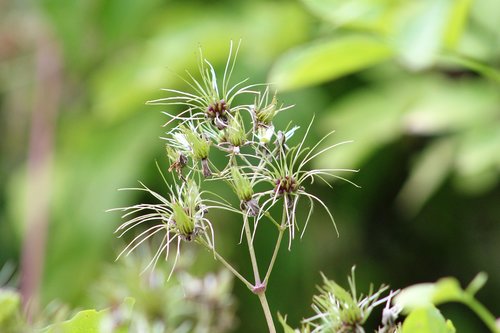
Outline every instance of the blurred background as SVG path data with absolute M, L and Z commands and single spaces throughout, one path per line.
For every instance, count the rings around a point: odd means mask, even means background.
M 353 168 L 361 170 L 349 179 L 361 186 L 360 190 L 344 182 L 333 183 L 333 189 L 318 183 L 310 187 L 331 207 L 341 233 L 338 239 L 323 210 L 317 209 L 303 239 L 294 243 L 291 253 L 284 246 L 267 290 L 271 309 L 286 315 L 293 326 L 312 313 L 309 306 L 317 284 L 321 283 L 320 272 L 344 285 L 351 267 L 356 264 L 359 289 L 367 291 L 369 284 L 388 284 L 394 289 L 453 275 L 465 286 L 480 270 L 489 274 L 489 281 L 477 296 L 496 316 L 500 315 L 500 33 L 500 2 L 495 0 L 388 0 L 216 1 L 104 0 L 70 1 L 5 1 L 0 1 L 0 265 L 4 284 L 20 289 L 23 298 L 30 297 L 34 317 L 55 300 L 69 308 L 92 308 L 112 304 L 105 292 L 95 293 L 111 283 L 111 291 L 129 283 L 122 295 L 136 297 L 136 307 L 150 312 L 149 298 L 137 296 L 145 291 L 129 282 L 139 273 L 113 260 L 125 244 L 112 233 L 121 222 L 119 214 L 104 212 L 108 209 L 140 202 L 139 193 L 117 192 L 118 188 L 136 186 L 138 179 L 155 188 L 163 188 L 154 161 L 167 166 L 161 135 L 166 118 L 161 107 L 145 106 L 145 101 L 165 96 L 159 88 L 186 89 L 176 73 L 196 72 L 198 47 L 217 68 L 223 68 L 231 41 L 242 41 L 233 82 L 249 77 L 251 83 L 274 82 L 283 103 L 296 105 L 292 111 L 278 115 L 277 121 L 282 127 L 292 120 L 303 127 L 316 115 L 316 122 L 308 141 L 312 144 L 332 129 L 337 130 L 328 143 L 355 140 L 326 154 L 311 167 Z M 258 299 L 235 281 L 232 291 L 236 319 L 231 327 L 234 332 L 266 331 Z M 221 214 L 215 227 L 221 253 L 249 273 L 246 247 L 238 244 L 240 226 Z M 472 313 L 459 305 L 446 305 L 442 309 L 462 332 L 487 331 Z M 187 271 L 200 278 L 220 269 L 210 255 L 195 249 Z M 270 229 L 256 240 L 263 264 L 269 259 L 276 235 Z

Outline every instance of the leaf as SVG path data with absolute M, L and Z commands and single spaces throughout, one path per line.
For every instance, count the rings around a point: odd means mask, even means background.
M 295 330 L 289 326 L 286 322 L 286 315 L 284 318 L 279 312 L 278 314 L 278 319 L 282 326 L 284 330 L 284 333 L 295 333 Z
M 472 1 L 470 0 L 455 0 L 451 10 L 450 18 L 445 31 L 444 38 L 444 43 L 446 47 L 450 49 L 454 49 L 457 45 L 461 37 L 466 25 Z
M 496 82 L 500 82 L 500 71 L 492 67 L 473 59 L 458 55 L 447 54 L 439 57 L 440 61 L 447 63 L 458 65 L 464 67 Z
M 399 26 L 395 25 L 396 37 L 396 42 L 401 60 L 412 70 L 421 70 L 430 66 L 433 64 L 439 51 L 440 51 L 452 2 L 449 0 L 427 0 L 417 2 L 408 7 L 406 15 L 401 15 Z
M 432 143 L 418 156 L 415 164 L 412 168 L 410 174 L 397 197 L 397 201 L 404 215 L 411 217 L 415 216 L 429 199 L 439 188 L 447 178 L 453 165 L 456 148 L 456 144 L 455 140 L 449 138 L 445 138 Z
M 278 60 L 271 70 L 269 81 L 277 85 L 278 89 L 283 90 L 289 90 L 306 87 L 312 85 L 336 79 L 342 76 L 362 70 L 388 59 L 392 56 L 392 49 L 385 43 L 372 37 L 360 35 L 348 35 L 328 40 L 319 41 L 291 50 Z
M 18 326 L 18 322 L 20 318 L 20 295 L 13 291 L 5 289 L 0 289 L 0 332 L 16 332 L 16 327 Z
M 443 278 L 434 283 L 424 283 L 413 285 L 402 290 L 394 299 L 394 303 L 401 307 L 405 312 L 409 312 L 419 308 L 424 308 L 433 305 L 438 305 L 446 302 L 455 301 L 460 301 L 464 298 L 464 293 L 458 282 L 455 278 L 447 277 L 449 278 Z
M 438 309 L 432 306 L 431 307 L 421 308 L 415 310 L 411 312 L 404 322 L 402 326 L 402 333 L 451 333 L 455 332 L 453 325 L 446 322 L 444 318 Z
M 432 301 L 434 305 L 438 305 L 446 302 L 459 301 L 463 298 L 464 292 L 459 283 L 457 279 L 450 277 L 446 278 L 443 278 L 437 281 L 435 290 L 433 296 Z
M 402 290 L 394 299 L 394 304 L 400 307 L 406 312 L 416 309 L 420 308 L 427 307 L 432 304 L 432 298 L 435 292 L 436 287 L 434 283 L 422 283 L 413 285 Z
M 390 17 L 392 10 L 398 3 L 398 1 L 384 0 L 353 0 L 349 1 L 341 0 L 302 0 L 306 7 L 317 16 L 331 23 L 336 27 L 345 26 L 352 28 L 368 29 L 375 31 L 384 30 L 385 26 L 390 25 Z
M 67 321 L 49 326 L 43 333 L 99 333 L 102 319 L 106 316 L 108 310 L 97 311 L 93 309 L 78 312 L 74 317 Z

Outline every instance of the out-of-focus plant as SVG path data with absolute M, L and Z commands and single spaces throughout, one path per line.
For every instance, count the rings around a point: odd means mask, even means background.
M 101 333 L 150 332 L 175 333 L 192 332 L 196 333 L 209 332 L 228 332 L 234 325 L 234 314 L 235 302 L 231 294 L 232 284 L 232 275 L 225 270 L 215 274 L 210 273 L 201 278 L 193 277 L 185 271 L 191 264 L 190 255 L 185 256 L 176 269 L 173 277 L 178 283 L 166 283 L 167 273 L 170 269 L 171 263 L 162 261 L 158 263 L 158 269 L 140 275 L 140 267 L 149 261 L 150 249 L 144 246 L 140 251 L 109 267 L 91 289 L 91 298 L 94 308 L 79 311 L 71 310 L 68 306 L 56 301 L 51 302 L 42 312 L 29 319 L 21 308 L 21 295 L 13 288 L 0 287 L 0 333 L 22 333 L 29 332 L 52 333 L 97 332 Z M 0 276 L 7 274 L 1 274 L 8 271 L 8 267 L 0 271 Z
M 400 190 L 396 202 L 407 217 L 414 217 L 451 174 L 457 187 L 464 192 L 475 194 L 485 192 L 498 184 L 500 164 L 497 152 L 500 145 L 500 133 L 498 124 L 500 99 L 499 89 L 500 73 L 497 66 L 500 49 L 498 30 L 495 26 L 496 18 L 485 11 L 498 11 L 499 3 L 493 0 L 427 0 L 418 2 L 393 0 L 370 1 L 360 0 L 302 0 L 304 6 L 320 19 L 324 26 L 318 39 L 290 50 L 277 60 L 271 71 L 269 80 L 277 85 L 282 91 L 298 89 L 336 80 L 350 74 L 356 74 L 364 84 L 341 97 L 330 109 L 323 130 L 328 131 L 332 125 L 343 130 L 338 135 L 358 142 L 351 149 L 328 154 L 316 163 L 319 167 L 340 161 L 359 167 L 377 151 L 399 140 L 410 137 L 422 140 L 426 144 L 416 154 L 408 177 Z
M 152 255 L 151 247 L 143 246 L 140 250 L 107 267 L 100 280 L 93 286 L 91 299 L 96 302 L 96 308 L 109 308 L 111 316 L 107 320 L 111 322 L 126 321 L 130 332 L 193 332 L 197 333 L 206 332 L 228 332 L 234 327 L 234 320 L 235 300 L 231 294 L 232 288 L 232 275 L 224 270 L 217 273 L 209 273 L 200 278 L 190 275 L 187 271 L 192 265 L 193 257 L 187 252 L 176 266 L 171 283 L 167 283 L 168 275 L 171 270 L 173 263 L 164 261 L 159 261 L 155 270 L 150 270 L 141 274 L 142 267 L 148 264 Z M 123 301 L 128 298 L 134 299 L 133 310 L 123 306 Z
M 285 333 L 325 333 L 329 332 L 344 333 L 365 333 L 363 325 L 376 307 L 385 304 L 379 326 L 375 333 L 455 333 L 456 329 L 450 320 L 446 320 L 436 306 L 448 302 L 460 302 L 467 306 L 479 316 L 492 333 L 500 332 L 500 328 L 495 321 L 495 317 L 481 304 L 474 298 L 474 294 L 486 283 L 486 277 L 484 273 L 479 273 L 464 291 L 455 278 L 444 278 L 434 283 L 429 283 L 414 285 L 399 291 L 390 291 L 387 296 L 381 297 L 388 288 L 383 286 L 374 292 L 372 287 L 366 296 L 357 294 L 353 267 L 351 276 L 349 280 L 349 291 L 323 276 L 324 286 L 318 288 L 320 293 L 314 297 L 312 307 L 316 314 L 302 321 L 302 328 L 293 330 L 286 322 L 286 317 L 279 317 Z M 402 318 L 401 313 L 407 317 Z
M 154 204 L 146 203 L 115 209 L 124 212 L 123 218 L 127 220 L 117 229 L 120 237 L 131 231 L 139 230 L 121 253 L 127 255 L 140 245 L 156 235 L 162 239 L 146 268 L 154 267 L 162 255 L 168 258 L 172 246 L 175 252 L 174 269 L 183 243 L 195 243 L 204 247 L 213 253 L 214 258 L 228 268 L 260 300 L 270 332 L 275 332 L 273 318 L 266 296 L 266 290 L 284 234 L 288 232 L 289 250 L 298 230 L 303 234 L 309 222 L 315 202 L 324 208 L 335 227 L 335 222 L 328 208 L 319 197 L 307 190 L 306 183 L 317 179 L 329 185 L 329 179 L 335 178 L 342 179 L 337 173 L 355 171 L 348 169 L 323 168 L 311 170 L 307 168 L 309 162 L 346 141 L 324 147 L 320 145 L 333 131 L 311 147 L 306 147 L 305 141 L 313 122 L 310 123 L 297 144 L 293 145 L 291 137 L 300 131 L 297 126 L 279 130 L 273 124 L 274 117 L 289 108 L 278 103 L 276 94 L 271 98 L 269 85 L 262 84 L 247 84 L 246 79 L 233 84 L 231 79 L 239 46 L 234 48 L 232 42 L 222 78 L 200 52 L 199 71 L 201 78 L 197 78 L 189 72 L 186 82 L 192 91 L 165 89 L 171 96 L 152 101 L 148 104 L 174 106 L 179 105 L 184 108 L 180 113 L 164 112 L 170 118 L 165 125 L 176 124 L 166 134 L 167 155 L 171 163 L 168 169 L 173 175 L 171 182 L 158 167 L 169 192 L 167 196 L 151 189 L 143 184 L 134 190 L 144 191 L 159 202 Z M 253 282 L 246 277 L 218 251 L 215 241 L 215 233 L 220 223 L 209 215 L 216 209 L 230 211 L 241 219 L 241 238 L 245 237 L 253 273 Z M 277 232 L 275 248 L 266 270 L 259 269 L 254 239 L 261 223 L 273 224 Z M 234 190 L 237 202 L 231 198 L 225 198 L 204 188 L 206 182 L 228 185 Z M 222 166 L 214 164 L 211 159 L 214 149 L 225 154 L 226 160 Z M 297 218 L 298 204 L 303 201 L 309 204 L 309 211 L 305 219 Z M 281 215 L 270 214 L 273 206 L 280 206 Z

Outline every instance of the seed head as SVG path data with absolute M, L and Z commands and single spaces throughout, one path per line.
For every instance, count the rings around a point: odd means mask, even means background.
M 209 154 L 210 148 L 210 142 L 206 140 L 203 134 L 199 134 L 188 128 L 182 125 L 181 129 L 192 151 L 193 156 L 196 160 L 200 160 L 207 159 Z
M 245 202 L 251 200 L 254 193 L 250 182 L 247 177 L 240 172 L 238 167 L 234 166 L 231 169 L 232 186 L 234 191 L 240 200 Z
M 277 108 L 277 102 L 276 95 L 274 95 L 271 102 L 267 105 L 261 108 L 258 106 L 254 109 L 255 113 L 255 115 L 258 124 L 267 126 L 271 125 L 273 119 L 276 114 Z
M 274 192 L 278 194 L 278 195 L 282 195 L 285 193 L 293 193 L 297 191 L 299 187 L 294 177 L 290 176 L 284 176 L 284 177 L 276 179 L 275 182 L 276 186 L 274 190 Z
M 195 224 L 193 218 L 186 213 L 185 209 L 178 203 L 172 203 L 172 217 L 178 229 L 180 234 L 187 240 L 191 240 L 194 230 Z
M 239 113 L 234 116 L 230 118 L 228 125 L 226 129 L 226 133 L 227 141 L 234 147 L 239 147 L 243 145 L 246 141 L 246 135 L 242 119 Z

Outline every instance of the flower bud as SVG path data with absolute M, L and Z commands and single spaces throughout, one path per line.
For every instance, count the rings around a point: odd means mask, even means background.
M 250 182 L 246 176 L 242 175 L 237 167 L 233 166 L 231 169 L 231 173 L 233 189 L 240 200 L 244 202 L 251 200 L 254 193 Z
M 277 102 L 276 95 L 274 95 L 272 100 L 271 103 L 261 108 L 256 107 L 255 112 L 255 116 L 259 124 L 268 125 L 270 125 L 273 119 L 276 114 L 277 106 Z
M 237 113 L 235 116 L 231 117 L 228 123 L 226 130 L 226 136 L 227 140 L 232 146 L 237 147 L 242 146 L 246 141 L 246 135 L 241 116 Z
M 182 206 L 179 203 L 175 202 L 172 205 L 172 212 L 173 210 L 172 216 L 181 235 L 186 237 L 189 239 L 194 231 L 195 224 L 193 218 L 188 215 Z
M 197 160 L 202 160 L 208 158 L 210 147 L 210 142 L 205 139 L 203 135 L 200 135 L 191 130 L 186 127 L 182 127 L 183 134 L 184 134 L 187 141 L 192 151 L 193 157 Z

